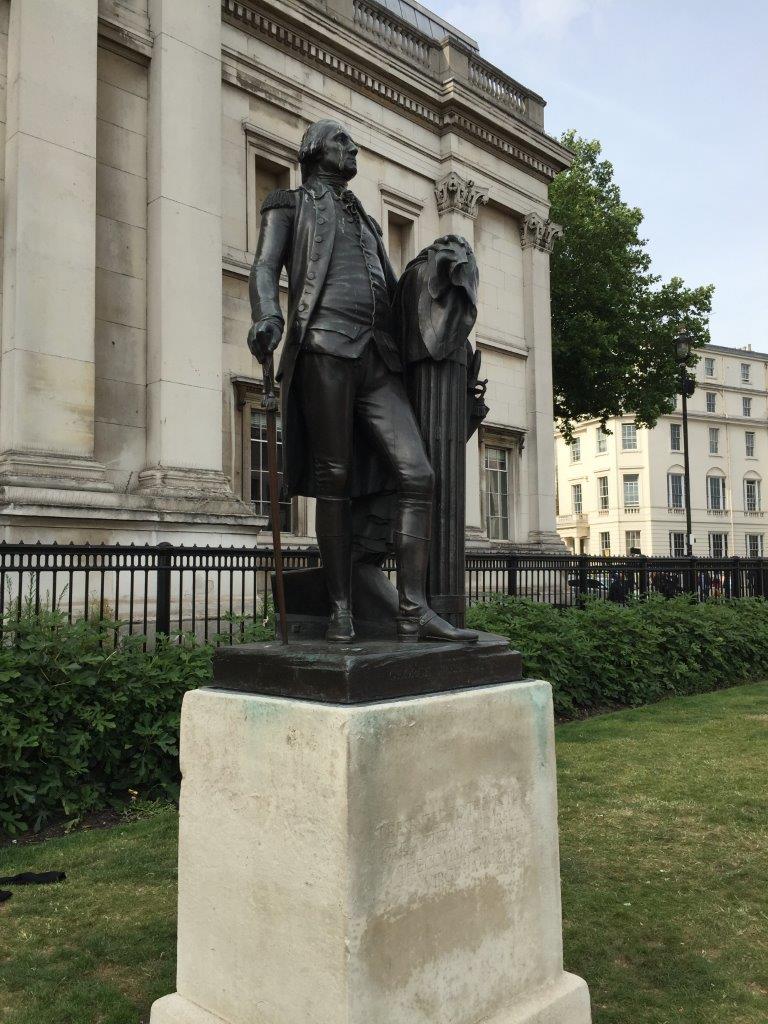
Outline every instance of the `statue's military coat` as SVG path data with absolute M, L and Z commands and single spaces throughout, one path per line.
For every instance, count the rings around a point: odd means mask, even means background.
M 277 374 L 281 387 L 283 442 L 284 488 L 285 495 L 316 495 L 301 409 L 292 388 L 295 367 L 305 336 L 324 285 L 332 254 L 337 225 L 337 205 L 328 186 L 318 181 L 293 190 L 279 190 L 268 195 L 262 207 L 262 224 L 256 254 L 250 277 L 250 293 L 253 321 L 274 317 L 285 323 L 279 303 L 279 277 L 284 266 L 288 274 L 288 313 L 282 354 Z M 386 468 L 364 438 L 356 436 L 352 489 L 353 497 L 392 488 Z M 384 247 L 379 226 L 358 204 L 360 215 L 374 234 L 390 300 L 394 301 L 397 279 Z M 400 372 L 401 364 L 395 348 L 389 350 L 380 347 L 379 351 L 391 370 Z

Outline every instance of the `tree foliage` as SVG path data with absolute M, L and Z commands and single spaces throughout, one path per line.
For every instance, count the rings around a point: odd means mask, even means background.
M 563 226 L 563 236 L 555 246 L 551 267 L 555 413 L 567 438 L 576 421 L 597 417 L 604 423 L 609 417 L 633 413 L 639 425 L 653 426 L 660 415 L 673 410 L 679 375 L 674 352 L 674 338 L 681 328 L 692 334 L 694 351 L 709 341 L 708 321 L 714 285 L 688 288 L 678 276 L 665 282 L 651 271 L 651 258 L 639 233 L 643 217 L 641 210 L 626 204 L 613 177 L 613 165 L 602 157 L 600 142 L 581 139 L 573 130 L 562 137 L 562 142 L 575 153 L 572 167 L 555 178 L 550 190 L 552 220 Z

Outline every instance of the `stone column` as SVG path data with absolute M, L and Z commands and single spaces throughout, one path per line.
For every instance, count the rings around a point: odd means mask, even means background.
M 5 171 L 3 270 L 4 284 L 0 402 L 0 483 L 108 490 L 103 467 L 94 461 L 96 142 L 98 0 L 15 0 L 11 5 L 8 45 L 8 86 Z
M 475 240 L 474 223 L 477 218 L 480 206 L 488 202 L 488 188 L 479 186 L 475 181 L 466 179 L 453 170 L 436 182 L 435 189 L 441 234 L 455 234 L 466 238 L 473 248 Z M 482 537 L 484 533 L 481 511 L 480 494 L 479 436 L 477 433 L 466 445 L 466 497 L 465 501 L 466 515 L 465 529 L 468 536 Z
M 147 466 L 139 476 L 138 490 L 155 494 L 203 497 L 232 497 L 222 469 L 222 306 L 221 113 L 221 17 L 219 0 L 150 0 L 149 8 L 154 44 L 149 86 L 148 179 L 148 349 L 147 372 Z
M 523 291 L 525 336 L 529 352 L 526 366 L 528 425 L 526 450 L 529 504 L 529 523 L 528 542 L 562 549 L 563 543 L 556 532 L 555 511 L 555 459 L 553 434 L 554 426 L 552 378 L 550 284 L 550 257 L 555 241 L 562 233 L 561 227 L 533 212 L 521 221 L 521 241 L 523 252 Z
M 479 211 L 479 206 L 488 202 L 488 188 L 481 187 L 475 181 L 465 179 L 455 171 L 450 171 L 447 175 L 436 182 L 435 189 L 441 233 L 461 235 L 469 241 L 470 245 L 474 245 L 474 223 Z

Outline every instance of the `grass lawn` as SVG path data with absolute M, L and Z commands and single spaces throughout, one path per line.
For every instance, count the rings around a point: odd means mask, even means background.
M 768 1014 L 768 684 L 758 684 L 564 725 L 558 729 L 566 967 L 586 977 L 594 997 L 594 1024 L 766 1024 Z M 60 886 L 15 889 L 11 902 L 0 906 L 0 1020 L 5 1024 L 136 1024 L 147 1021 L 151 1000 L 174 989 L 175 814 L 167 810 L 108 831 L 75 834 L 39 845 L 0 850 L 0 876 L 23 870 L 66 870 L 70 879 Z

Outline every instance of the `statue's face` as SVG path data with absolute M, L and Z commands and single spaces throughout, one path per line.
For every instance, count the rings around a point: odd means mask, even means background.
M 357 159 L 358 148 L 345 128 L 339 125 L 336 130 L 329 133 L 325 140 L 322 153 L 318 163 L 318 169 L 326 173 L 339 174 L 347 180 L 351 180 L 357 173 Z

